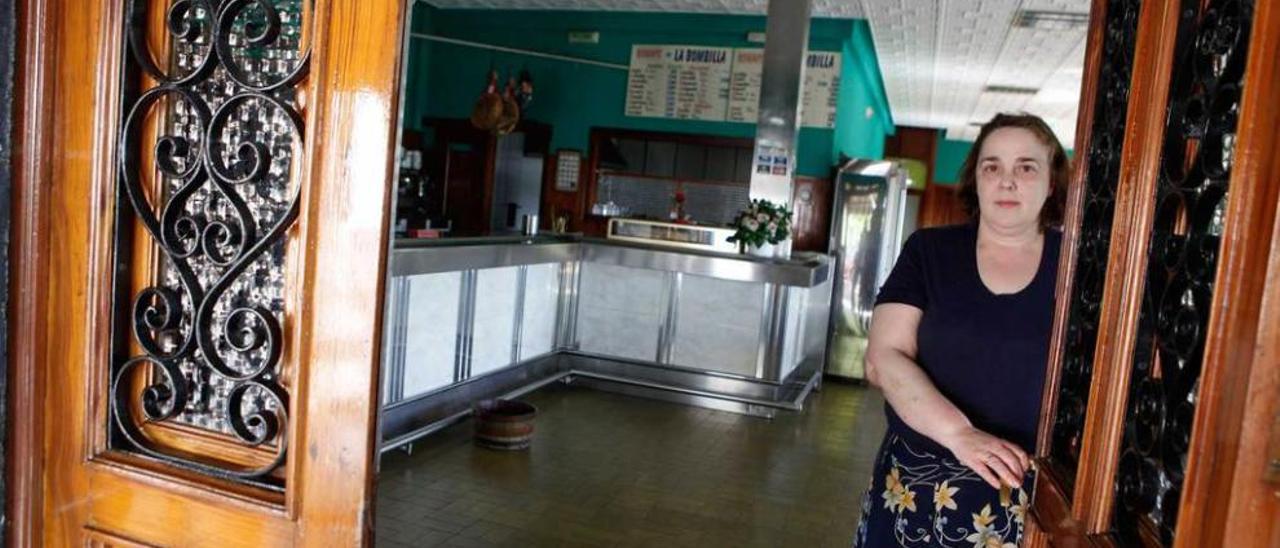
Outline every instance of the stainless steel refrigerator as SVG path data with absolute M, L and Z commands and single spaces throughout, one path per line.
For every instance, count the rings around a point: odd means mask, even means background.
M 859 380 L 865 377 L 863 361 L 872 310 L 877 292 L 891 270 L 903 244 L 907 212 L 907 188 L 910 181 L 906 170 L 898 162 L 879 160 L 851 160 L 838 169 L 835 182 L 829 252 L 833 257 L 835 268 L 826 374 Z

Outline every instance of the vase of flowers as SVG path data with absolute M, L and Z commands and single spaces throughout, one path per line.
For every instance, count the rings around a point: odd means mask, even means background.
M 736 231 L 727 241 L 740 244 L 745 252 L 758 256 L 773 257 L 781 247 L 789 248 L 790 228 L 792 213 L 785 206 L 765 200 L 753 200 L 748 208 L 738 214 L 731 226 Z

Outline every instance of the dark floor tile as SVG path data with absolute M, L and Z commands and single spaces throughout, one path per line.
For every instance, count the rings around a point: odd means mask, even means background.
M 880 397 L 869 389 L 829 382 L 808 401 L 804 413 L 784 413 L 770 420 L 570 387 L 547 388 L 527 397 L 540 408 L 534 446 L 527 452 L 496 452 L 470 444 L 470 423 L 461 423 L 417 444 L 412 453 L 394 452 L 385 455 L 378 485 L 378 546 L 550 546 L 561 547 L 588 546 L 848 546 L 855 528 L 859 505 L 884 428 Z

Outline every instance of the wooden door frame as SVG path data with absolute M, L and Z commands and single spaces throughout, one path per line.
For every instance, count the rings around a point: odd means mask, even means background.
M 1066 489 L 1064 478 L 1059 478 L 1049 462 L 1052 430 L 1056 414 L 1064 354 L 1064 341 L 1070 310 L 1075 273 L 1083 203 L 1087 182 L 1088 160 L 1100 72 L 1103 63 L 1102 46 L 1105 36 L 1107 0 L 1094 0 L 1091 5 L 1089 29 L 1086 39 L 1086 52 L 1076 128 L 1075 156 L 1066 194 L 1062 241 L 1058 268 L 1053 330 L 1051 336 L 1038 432 L 1036 464 L 1038 469 L 1028 525 L 1027 545 L 1033 547 L 1047 546 L 1047 536 L 1082 538 L 1085 531 L 1071 509 L 1071 501 Z
M 1262 479 L 1270 458 L 1280 455 L 1280 424 L 1272 424 L 1280 411 L 1280 260 L 1280 128 L 1280 104 L 1272 95 L 1280 86 L 1280 5 L 1260 1 L 1255 8 L 1237 132 L 1240 137 L 1226 206 L 1222 253 L 1218 263 L 1201 378 L 1202 400 L 1197 404 L 1174 546 L 1269 546 L 1280 540 L 1278 485 Z M 1144 2 L 1139 29 L 1106 286 L 1102 315 L 1081 457 L 1075 492 L 1091 494 L 1067 501 L 1052 473 L 1039 479 L 1033 514 L 1055 539 L 1071 545 L 1115 546 L 1116 539 L 1110 535 L 1118 452 L 1122 441 L 1138 311 L 1141 304 L 1166 112 L 1172 57 L 1178 22 L 1178 2 Z M 1059 283 L 1059 295 L 1037 460 L 1044 465 L 1051 434 L 1072 268 L 1085 163 L 1080 162 L 1074 175 Z M 1088 53 L 1080 128 L 1091 118 L 1101 46 L 1095 39 Z M 1043 511 L 1065 505 L 1071 508 L 1070 516 L 1043 515 Z M 1078 150 L 1087 150 L 1089 132 L 1078 131 Z M 1030 546 L 1047 546 L 1047 538 L 1036 532 Z M 1102 26 L 1095 12 L 1094 31 Z M 1095 11 L 1107 3 L 1094 1 Z
M 140 496 L 191 496 L 202 502 L 172 509 L 198 524 L 198 512 L 219 507 L 237 515 L 266 516 L 280 535 L 297 545 L 368 544 L 371 538 L 381 317 L 396 126 L 405 2 L 391 0 L 374 3 L 315 0 L 311 68 L 305 90 L 307 105 L 304 180 L 296 244 L 307 251 L 298 266 L 306 283 L 296 304 L 293 400 L 293 447 L 285 467 L 291 479 L 284 506 L 274 510 L 219 494 L 197 480 L 183 483 L 143 466 L 103 462 L 82 451 L 88 419 L 84 401 L 72 401 L 51 387 L 58 382 L 89 382 L 75 365 L 89 358 L 75 351 L 99 340 L 90 317 L 102 300 L 91 273 L 104 264 L 103 257 L 64 253 L 57 244 L 85 234 L 100 240 L 105 236 L 91 232 L 114 180 L 110 149 L 119 115 L 90 105 L 117 101 L 118 77 L 109 70 L 118 54 L 124 0 L 101 0 L 72 7 L 56 0 L 18 0 L 18 28 L 25 29 L 17 56 L 13 268 L 11 313 L 12 353 L 12 459 L 9 470 L 10 542 L 16 546 L 39 546 L 59 524 L 43 522 L 44 512 L 70 490 L 87 489 L 84 477 L 48 477 L 58 463 L 42 462 L 46 442 L 72 450 L 59 458 L 82 466 L 72 476 L 95 475 L 94 494 L 126 489 Z M 163 543 L 176 544 L 192 533 L 175 528 Z M 93 501 L 86 500 L 65 511 L 84 517 Z M 121 526 L 139 518 L 126 511 L 112 516 Z M 82 112 L 95 112 L 94 120 L 68 119 Z M 45 414 L 52 407 L 68 417 Z
M 1107 0 L 1093 1 L 1084 80 L 1081 92 L 1081 112 L 1077 122 L 1077 156 L 1068 193 L 1062 256 L 1059 267 L 1056 307 L 1039 431 L 1037 458 L 1040 469 L 1032 512 L 1039 528 L 1056 537 L 1084 541 L 1086 536 L 1107 530 L 1110 520 L 1116 462 L 1113 457 L 1121 442 L 1128 375 L 1132 357 L 1134 332 L 1146 275 L 1133 275 L 1135 271 L 1145 272 L 1147 244 L 1153 212 L 1133 205 L 1153 198 L 1165 117 L 1164 112 L 1178 11 L 1177 2 L 1144 2 L 1139 17 L 1116 196 L 1101 310 L 1117 312 L 1100 314 L 1089 399 L 1083 425 L 1084 437 L 1072 492 L 1097 495 L 1068 497 L 1065 478 L 1058 477 L 1049 455 L 1063 361 L 1067 319 L 1069 315 L 1088 166 L 1088 158 L 1095 108 L 1104 107 L 1096 103 L 1107 14 Z M 1043 546 L 1037 530 L 1029 545 Z M 1136 210 L 1138 215 L 1121 215 Z
M 4 273 L 7 282 L 9 269 L 8 252 L 11 204 L 10 200 L 11 178 L 10 166 L 13 110 L 13 69 L 16 15 L 13 0 L 0 0 L 0 272 Z M 9 401 L 7 365 L 8 361 L 8 319 L 7 306 L 9 294 L 7 283 L 0 283 L 0 470 L 4 469 L 9 460 L 7 434 L 9 429 L 7 405 Z M 0 501 L 4 501 L 8 478 L 0 478 Z M 0 502 L 4 509 L 0 514 L 0 522 L 8 523 L 8 505 Z M 5 531 L 0 528 L 0 545 L 4 544 L 6 537 Z
M 36 409 L 38 395 L 43 388 L 37 350 L 44 338 L 43 322 L 37 320 L 36 303 L 42 300 L 46 285 L 38 281 L 45 270 L 38 242 L 46 233 L 45 188 L 49 174 L 50 108 L 42 91 L 53 70 L 46 61 L 51 45 L 48 41 L 53 23 L 48 16 L 48 1 L 20 0 L 17 10 L 18 27 L 28 29 L 15 53 L 14 125 L 18 144 L 12 159 L 14 179 L 11 253 L 14 260 L 9 280 L 10 294 L 10 406 L 13 428 L 8 437 L 10 456 L 6 469 L 10 487 L 6 494 L 10 517 L 7 531 L 11 545 L 23 547 L 40 545 L 43 506 L 41 438 L 43 414 Z
M 1129 93 L 1129 105 L 1116 194 L 1108 263 L 1101 306 L 1090 396 L 1084 419 L 1085 438 L 1082 443 L 1075 491 L 1092 495 L 1073 499 L 1073 515 L 1091 535 L 1109 530 L 1115 493 L 1113 488 L 1122 440 L 1130 374 L 1132 367 L 1138 319 L 1146 283 L 1146 266 L 1154 213 L 1155 188 L 1160 167 L 1171 67 L 1180 3 L 1172 2 L 1143 2 L 1140 14 Z
M 1268 452 L 1280 451 L 1280 445 L 1272 446 L 1280 387 L 1280 317 L 1280 283 L 1275 276 L 1280 273 L 1280 215 L 1280 102 L 1275 95 L 1280 86 L 1280 7 L 1276 2 L 1256 2 L 1242 89 L 1235 149 L 1241 152 L 1233 164 L 1222 239 L 1225 244 L 1219 262 L 1203 361 L 1201 393 L 1206 395 L 1197 406 L 1190 445 L 1201 449 L 1189 454 L 1180 514 L 1198 519 L 1180 519 L 1175 547 L 1224 546 L 1272 546 L 1280 533 L 1276 519 L 1280 510 L 1280 488 L 1262 479 L 1270 458 Z

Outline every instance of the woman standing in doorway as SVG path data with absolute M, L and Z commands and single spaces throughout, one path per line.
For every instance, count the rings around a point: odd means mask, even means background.
M 877 459 L 854 545 L 860 548 L 1014 546 L 1021 542 L 1028 505 L 1030 456 L 1034 449 L 1051 330 L 1063 201 L 1069 165 L 1064 149 L 1045 122 L 1036 116 L 1000 114 L 984 125 L 961 170 L 959 195 L 972 219 L 968 224 L 919 230 L 909 238 L 891 274 L 881 288 L 873 314 L 866 357 L 867 378 L 885 394 L 889 428 Z

